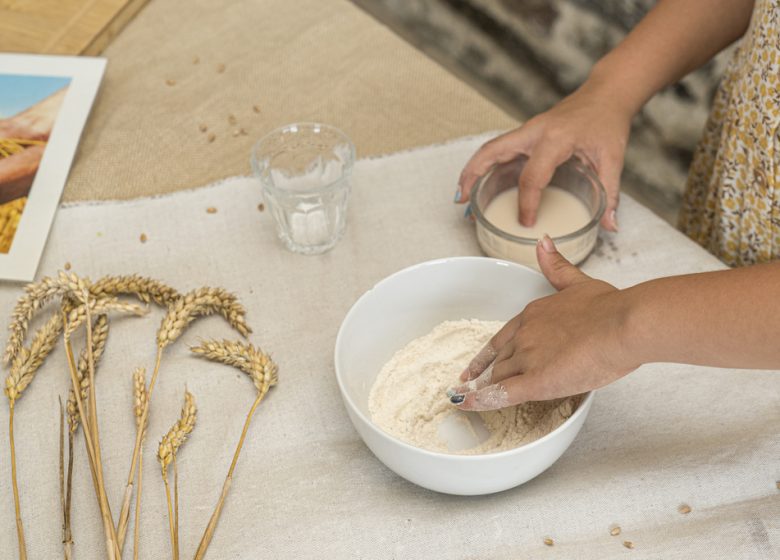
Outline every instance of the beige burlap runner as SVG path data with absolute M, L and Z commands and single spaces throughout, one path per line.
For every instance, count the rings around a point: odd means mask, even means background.
M 248 173 L 248 155 L 253 141 L 275 127 L 295 121 L 321 121 L 340 127 L 353 139 L 361 158 L 443 141 L 460 136 L 511 127 L 515 122 L 499 109 L 346 0 L 152 0 L 103 53 L 109 59 L 105 79 L 82 140 L 63 200 L 125 199 L 199 186 L 226 176 Z
M 58 213 L 39 274 L 52 274 L 68 260 L 75 270 L 92 277 L 135 271 L 165 280 L 184 291 L 200 285 L 220 285 L 236 292 L 247 306 L 254 342 L 273 354 L 280 367 L 279 384 L 257 410 L 208 559 L 254 560 L 259 558 L 474 559 L 713 559 L 769 560 L 780 552 L 780 493 L 774 485 L 780 477 L 780 386 L 777 372 L 743 371 L 662 364 L 648 365 L 598 392 L 582 432 L 559 461 L 539 477 L 522 486 L 497 495 L 469 498 L 440 495 L 412 485 L 385 468 L 369 451 L 351 425 L 340 397 L 333 369 L 333 350 L 338 327 L 350 305 L 377 281 L 403 267 L 432 258 L 479 254 L 472 225 L 451 201 L 459 170 L 483 137 L 356 163 L 346 234 L 333 251 L 313 258 L 289 253 L 276 241 L 270 214 L 256 209 L 260 198 L 255 181 L 241 178 L 160 198 L 65 207 Z M 185 384 L 199 401 L 199 425 L 179 455 L 182 558 L 191 558 L 215 502 L 254 389 L 240 373 L 192 358 L 186 347 L 204 336 L 235 336 L 218 317 L 198 321 L 166 354 L 155 394 L 147 443 L 140 558 L 169 557 L 165 498 L 155 453 L 159 439 L 177 417 Z M 68 388 L 61 344 L 16 406 L 16 433 L 24 516 L 31 560 L 61 557 L 57 467 L 57 398 Z M 584 271 L 623 287 L 658 276 L 723 268 L 723 264 L 626 195 L 620 209 L 621 234 L 601 234 L 600 245 L 583 266 Z M 97 380 L 106 479 L 113 512 L 118 511 L 134 433 L 130 375 L 134 366 L 152 364 L 159 310 L 149 318 L 115 318 Z M 82 439 L 78 437 L 74 513 L 75 559 L 104 558 L 101 530 Z M 7 443 L 6 398 L 0 404 L 0 557 L 13 558 L 16 549 Z M 0 286 L 0 326 L 4 326 L 20 287 Z M 677 512 L 681 502 L 693 507 L 687 516 Z M 611 524 L 623 527 L 619 538 L 609 534 Z M 632 551 L 622 546 L 624 539 L 635 543 Z M 547 535 L 555 540 L 552 548 L 542 542 Z

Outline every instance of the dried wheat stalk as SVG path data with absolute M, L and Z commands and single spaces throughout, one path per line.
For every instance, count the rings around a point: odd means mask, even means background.
M 129 511 L 143 433 L 147 423 L 147 416 L 158 374 L 163 349 L 178 339 L 189 324 L 198 317 L 217 313 L 223 316 L 233 328 L 246 337 L 251 331 L 245 320 L 246 311 L 234 295 L 221 288 L 202 287 L 181 296 L 168 306 L 168 311 L 162 321 L 157 334 L 157 350 L 154 367 L 147 391 L 147 396 L 140 422 L 137 428 L 136 438 L 121 511 L 117 527 L 120 538 L 120 550 L 123 546 L 129 519 Z
M 233 474 L 252 418 L 256 409 L 270 388 L 278 382 L 278 368 L 268 355 L 252 345 L 247 343 L 211 340 L 202 342 L 199 346 L 191 348 L 192 352 L 207 359 L 236 367 L 247 374 L 252 380 L 257 390 L 257 395 L 247 415 L 228 473 L 224 482 L 218 502 L 206 528 L 195 555 L 195 560 L 201 560 L 205 555 L 217 525 L 229 489 L 232 483 Z
M 61 507 L 63 516 L 62 525 L 62 533 L 63 553 L 65 560 L 70 560 L 72 557 L 72 540 L 69 511 L 69 500 L 70 496 L 68 491 L 66 497 L 64 449 L 64 441 L 65 437 L 64 420 L 65 414 L 61 396 L 59 402 L 60 419 L 59 426 L 59 433 L 60 437 L 59 444 L 59 470 L 60 492 Z
M 101 314 L 96 319 L 93 326 L 93 354 L 96 367 L 103 354 L 107 340 L 109 328 L 108 318 L 106 314 Z M 88 353 L 86 348 L 83 348 L 80 353 L 77 367 L 77 371 L 82 401 L 86 402 L 89 390 Z M 66 406 L 69 427 L 70 433 L 76 433 L 80 422 L 80 418 L 76 404 L 75 394 L 71 387 Z
M 81 419 L 76 402 L 76 397 L 72 386 L 69 391 L 69 395 L 66 406 L 66 412 L 68 424 L 68 465 L 66 485 L 66 498 L 64 508 L 65 523 L 67 524 L 68 534 L 70 544 L 66 545 L 66 555 L 71 554 L 72 540 L 70 536 L 70 524 L 73 466 L 73 445 L 75 434 L 80 424 Z M 108 315 L 102 314 L 95 319 L 92 329 L 92 351 L 96 366 L 104 352 L 109 330 Z M 86 403 L 89 395 L 89 386 L 90 382 L 88 361 L 89 355 L 87 348 L 83 348 L 80 353 L 77 368 L 77 376 L 79 381 L 81 401 Z M 90 466 L 93 483 L 97 485 L 97 476 L 91 461 Z
M 87 417 L 85 405 L 81 397 L 81 384 L 78 378 L 77 367 L 70 342 L 70 336 L 75 330 L 68 319 L 64 319 L 64 336 L 66 352 L 73 390 L 79 415 L 84 428 L 85 439 L 96 493 L 104 527 L 108 557 L 112 559 L 121 559 L 121 553 L 105 489 L 99 438 L 94 378 L 94 343 L 92 333 L 92 313 L 104 313 L 110 310 L 116 310 L 136 312 L 143 312 L 142 308 L 105 299 L 101 300 L 91 300 L 85 285 L 81 296 L 85 303 L 72 310 L 69 315 L 69 319 L 87 323 L 87 361 L 89 373 L 89 413 Z
M 180 417 L 161 440 L 158 447 L 158 458 L 165 487 L 169 519 L 169 526 L 174 560 L 179 560 L 177 527 L 175 523 L 168 479 L 168 468 L 175 459 L 176 453 L 191 433 L 195 424 L 197 411 L 192 393 L 185 391 L 185 398 Z M 178 510 L 175 517 L 178 518 Z
M 141 419 L 148 395 L 145 380 L 145 368 L 139 367 L 134 370 L 133 375 L 133 390 L 134 398 L 133 411 L 137 428 L 140 427 Z M 134 524 L 133 559 L 138 560 L 139 541 L 140 529 L 140 517 L 143 474 L 143 446 L 139 451 L 139 460 L 138 487 L 136 493 L 136 502 Z M 120 543 L 124 543 L 124 534 L 119 534 Z M 142 436 L 145 439 L 145 430 Z
M 11 457 L 12 488 L 13 492 L 19 551 L 20 560 L 26 559 L 26 547 L 23 524 L 21 516 L 16 467 L 14 429 L 14 414 L 15 404 L 32 381 L 37 371 L 45 359 L 52 350 L 63 327 L 62 319 L 59 314 L 55 314 L 37 331 L 29 348 L 21 347 L 14 356 L 11 362 L 10 371 L 6 379 L 4 391 L 9 400 L 9 441 Z
M 104 486 L 102 461 L 100 441 L 95 379 L 95 366 L 92 312 L 92 301 L 96 301 L 95 310 L 104 313 L 109 307 L 101 307 L 96 303 L 104 300 L 92 300 L 85 285 L 82 294 L 85 302 L 83 306 L 85 314 L 87 337 L 86 343 L 89 378 L 89 422 L 84 424 L 84 433 L 91 428 L 95 446 L 95 467 L 102 495 L 102 505 L 101 509 L 104 519 L 106 538 L 112 542 L 107 542 L 107 546 L 109 557 L 114 556 L 117 560 L 121 560 L 121 551 L 119 547 L 114 524 Z M 67 334 L 71 325 L 66 323 L 64 330 Z

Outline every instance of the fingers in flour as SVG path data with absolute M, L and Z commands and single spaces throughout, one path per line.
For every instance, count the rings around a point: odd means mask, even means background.
M 447 394 L 450 398 L 457 394 L 463 394 L 480 389 L 489 385 L 493 384 L 493 365 L 492 363 L 476 378 L 471 380 L 464 384 L 448 389 Z
M 496 358 L 501 350 L 513 337 L 520 325 L 520 316 L 518 315 L 503 326 L 480 351 L 471 361 L 460 376 L 460 380 L 465 382 L 479 377 Z
M 454 395 L 450 400 L 462 410 L 477 411 L 485 411 L 494 410 L 517 404 L 510 401 L 510 396 L 507 387 L 503 383 L 486 386 L 480 389 L 463 394 Z
M 471 361 L 461 374 L 459 379 L 462 381 L 467 381 L 472 380 L 480 376 L 494 360 L 497 354 L 497 352 L 493 346 L 492 340 L 487 343 Z
M 538 383 L 538 378 L 529 379 L 524 376 L 519 375 L 474 391 L 452 397 L 451 402 L 457 405 L 459 409 L 473 411 L 490 411 L 517 405 L 530 401 L 545 399 L 539 396 L 545 391 Z

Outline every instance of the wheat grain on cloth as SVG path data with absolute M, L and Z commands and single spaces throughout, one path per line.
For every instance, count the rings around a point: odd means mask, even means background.
M 780 436 L 780 378 L 776 372 L 739 371 L 660 364 L 647 366 L 598 393 L 585 427 L 566 454 L 547 472 L 519 488 L 483 498 L 450 497 L 418 488 L 387 470 L 360 441 L 342 405 L 333 372 L 332 352 L 339 324 L 352 302 L 377 281 L 400 268 L 431 258 L 479 254 L 472 226 L 451 202 L 459 170 L 484 137 L 466 139 L 356 163 L 346 235 L 332 252 L 313 258 L 289 253 L 276 241 L 270 215 L 257 209 L 261 198 L 253 179 L 239 178 L 159 198 L 63 207 L 58 214 L 38 275 L 53 274 L 68 261 L 76 272 L 91 276 L 136 272 L 159 278 L 184 291 L 202 285 L 222 286 L 238 294 L 247 307 L 252 342 L 270 353 L 279 366 L 279 382 L 256 413 L 208 556 L 212 558 L 506 558 L 529 557 L 608 559 L 631 553 L 636 558 L 776 558 L 780 553 Z M 220 318 L 197 321 L 164 358 L 153 402 L 147 439 L 140 546 L 140 557 L 157 557 L 170 553 L 165 492 L 154 457 L 158 440 L 178 417 L 184 386 L 198 399 L 198 426 L 178 458 L 181 555 L 191 558 L 216 500 L 255 389 L 238 371 L 194 358 L 186 348 L 204 337 L 235 337 Z M 66 362 L 59 347 L 16 406 L 15 437 L 29 558 L 55 558 L 61 554 L 58 479 L 58 396 L 67 394 Z M 96 382 L 106 487 L 114 516 L 120 507 L 134 431 L 132 370 L 153 365 L 158 309 L 145 318 L 115 318 Z M 583 265 L 586 272 L 624 287 L 653 277 L 722 268 L 716 259 L 626 196 L 621 204 L 621 234 L 603 234 L 598 249 Z M 73 513 L 74 555 L 80 559 L 103 558 L 105 548 L 83 442 L 77 438 Z M 12 558 L 17 546 L 6 446 L 0 464 L 0 551 Z M 4 324 L 21 287 L 2 285 L 0 307 Z M 7 422 L 0 422 L 0 442 L 8 440 Z M 609 535 L 615 522 L 623 528 L 620 538 Z M 687 515 L 677 512 L 682 502 L 692 507 Z M 634 542 L 630 553 L 622 545 L 622 539 Z

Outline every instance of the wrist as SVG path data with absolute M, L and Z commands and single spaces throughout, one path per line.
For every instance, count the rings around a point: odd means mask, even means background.
M 642 107 L 654 92 L 648 92 L 637 83 L 625 79 L 625 73 L 614 67 L 608 55 L 595 63 L 588 77 L 579 90 L 598 99 L 609 107 L 611 111 L 621 113 L 629 121 L 640 111 Z
M 634 368 L 647 363 L 660 361 L 656 345 L 657 337 L 653 335 L 653 326 L 655 322 L 652 306 L 652 298 L 647 298 L 644 293 L 644 283 L 620 291 L 621 300 L 618 314 L 620 327 L 619 342 L 623 355 Z

